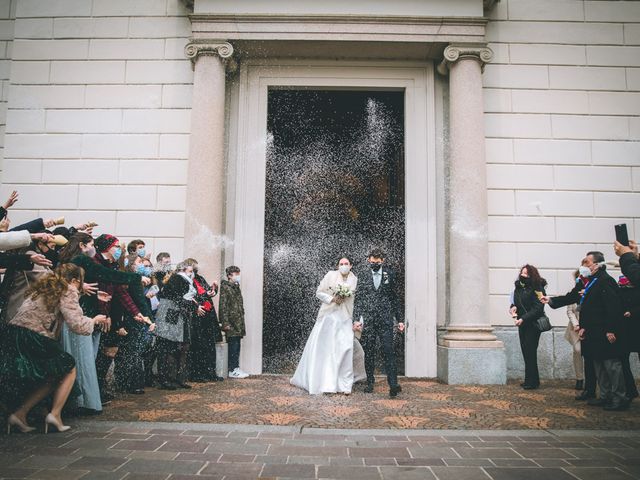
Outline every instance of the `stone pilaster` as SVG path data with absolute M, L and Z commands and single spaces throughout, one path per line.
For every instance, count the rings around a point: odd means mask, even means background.
M 443 62 L 437 67 L 440 73 L 448 73 L 450 83 L 449 236 L 449 282 L 450 286 L 449 321 L 446 334 L 440 339 L 438 349 L 438 376 L 449 383 L 506 383 L 506 363 L 503 344 L 494 336 L 489 315 L 488 217 L 483 102 L 482 97 L 482 72 L 484 64 L 492 59 L 492 51 L 483 44 L 452 44 L 445 49 Z
M 185 221 L 185 257 L 193 257 L 199 261 L 200 269 L 208 279 L 218 281 L 221 275 L 222 251 L 225 243 L 224 226 L 225 197 L 224 192 L 226 178 L 224 165 L 225 97 L 225 67 L 233 52 L 232 44 L 224 42 L 199 42 L 193 41 L 185 46 L 185 55 L 192 60 L 194 71 L 193 98 L 191 121 L 191 130 L 187 185 Z

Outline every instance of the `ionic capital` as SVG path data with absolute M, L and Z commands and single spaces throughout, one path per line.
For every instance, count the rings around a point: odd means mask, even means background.
M 484 65 L 492 60 L 493 56 L 493 51 L 483 43 L 470 43 L 466 44 L 451 44 L 444 49 L 444 58 L 437 68 L 438 72 L 443 75 L 447 75 L 450 65 L 464 58 L 471 58 L 477 60 L 480 64 L 482 70 L 484 70 Z
M 185 54 L 191 61 L 194 67 L 200 56 L 217 56 L 225 63 L 232 57 L 234 50 L 232 45 L 227 42 L 210 42 L 192 41 L 185 46 Z

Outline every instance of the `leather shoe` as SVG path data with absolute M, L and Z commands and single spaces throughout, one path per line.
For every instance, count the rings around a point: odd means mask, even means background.
M 177 383 L 177 385 L 179 388 L 186 389 L 190 389 L 193 387 L 185 383 Z
M 365 393 L 373 393 L 374 389 L 374 385 L 372 384 L 367 384 L 367 385 L 364 390 Z
M 603 410 L 608 411 L 623 411 L 628 409 L 629 407 L 629 402 L 619 401 L 616 402 L 614 401 L 611 402 L 604 405 Z
M 575 400 L 582 401 L 584 401 L 595 398 L 595 394 L 585 390 L 579 394 L 575 396 Z
M 539 385 L 524 385 L 523 388 L 525 390 L 529 390 L 538 389 L 539 387 Z
M 401 386 L 400 385 L 390 386 L 389 396 L 392 397 L 392 398 L 397 396 L 402 390 Z
M 603 407 L 609 403 L 605 399 L 601 398 L 592 398 L 587 401 L 587 405 L 592 406 Z
M 177 388 L 178 387 L 170 383 L 167 383 L 161 382 L 158 388 L 164 390 L 176 390 Z
M 220 382 L 224 381 L 224 378 L 216 375 L 217 376 L 212 377 L 211 381 L 216 382 Z

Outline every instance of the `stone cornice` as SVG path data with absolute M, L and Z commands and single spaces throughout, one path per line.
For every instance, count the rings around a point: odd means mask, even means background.
M 191 61 L 193 67 L 200 56 L 206 55 L 211 56 L 217 56 L 224 61 L 231 59 L 234 50 L 232 45 L 227 42 L 220 42 L 198 41 L 193 40 L 184 47 L 185 54 Z
M 357 15 L 318 15 L 312 14 L 308 15 L 252 14 L 243 15 L 227 14 L 217 14 L 213 15 L 205 14 L 194 14 L 190 16 L 192 22 L 203 22 L 212 23 L 233 21 L 243 23 L 326 23 L 335 24 L 372 23 L 426 25 L 486 25 L 489 20 L 483 17 L 428 17 Z
M 438 72 L 443 75 L 448 74 L 449 66 L 462 58 L 472 58 L 480 62 L 482 70 L 484 69 L 484 65 L 492 60 L 493 56 L 493 51 L 483 43 L 471 43 L 467 44 L 451 44 L 444 49 L 444 58 L 437 68 Z
M 484 41 L 487 19 L 483 17 L 428 17 L 353 15 L 286 15 L 282 14 L 270 15 L 237 15 L 225 14 L 203 15 L 190 15 L 194 39 L 214 39 L 259 41 L 365 41 L 427 43 L 471 43 Z

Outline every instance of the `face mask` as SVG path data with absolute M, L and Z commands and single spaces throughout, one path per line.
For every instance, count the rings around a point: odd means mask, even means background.
M 95 257 L 96 253 L 96 250 L 94 246 L 90 247 L 84 252 L 84 255 L 88 256 L 92 258 Z
M 236 275 L 232 277 L 232 281 L 238 284 L 240 284 L 241 277 L 240 275 Z
M 114 261 L 118 261 L 122 254 L 122 249 L 118 247 L 112 254 Z
M 519 281 L 524 284 L 528 284 L 530 281 L 531 280 L 527 277 L 525 277 L 521 275 L 519 277 Z
M 136 267 L 136 273 L 137 273 L 144 276 L 150 276 L 152 272 L 151 268 L 144 265 L 140 265 Z
M 194 275 L 198 273 L 198 268 L 194 268 L 193 271 Z
M 340 265 L 338 269 L 341 274 L 344 275 L 348 274 L 350 272 L 351 268 L 349 265 Z
M 137 255 L 142 258 L 143 257 L 145 256 L 146 252 L 145 248 L 142 248 L 137 250 Z
M 579 269 L 579 274 L 583 277 L 587 278 L 591 276 L 592 274 L 590 268 L 585 266 L 580 266 Z
M 128 256 L 126 259 L 125 257 L 124 264 L 125 267 L 128 266 L 129 262 Z
M 372 270 L 375 272 L 379 271 L 382 265 L 382 263 L 376 263 L 370 262 L 369 264 Z

